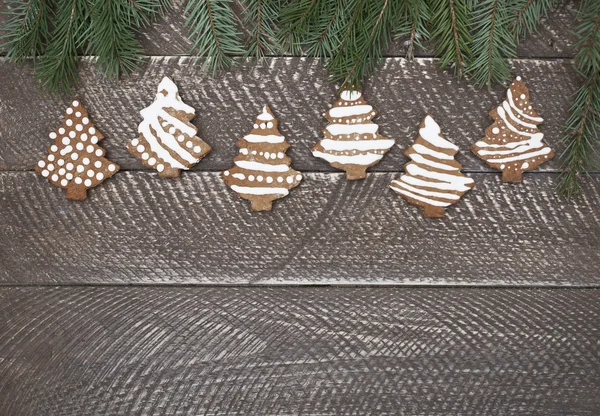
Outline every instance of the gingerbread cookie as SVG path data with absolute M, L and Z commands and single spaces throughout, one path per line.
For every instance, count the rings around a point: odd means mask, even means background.
M 323 131 L 324 138 L 315 145 L 312 150 L 313 155 L 327 161 L 334 167 L 346 171 L 348 180 L 365 179 L 367 168 L 378 163 L 387 151 L 394 145 L 394 141 L 378 134 L 379 126 L 371 121 L 378 114 L 371 105 L 367 104 L 360 91 L 348 90 L 343 90 L 334 105 L 324 115 L 331 122 Z
M 460 172 L 462 165 L 453 159 L 459 149 L 442 135 L 439 126 L 432 117 L 428 114 L 420 124 L 419 135 L 413 144 L 403 153 L 412 160 L 405 165 L 405 173 L 397 179 L 392 181 L 390 187 L 404 198 L 411 204 L 424 207 L 424 217 L 437 218 L 443 217 L 445 208 L 458 202 L 462 195 L 474 187 L 474 181 Z
M 290 167 L 291 159 L 284 154 L 290 146 L 278 130 L 278 122 L 268 106 L 264 106 L 262 113 L 258 116 L 250 133 L 238 141 L 236 145 L 240 148 L 239 153 L 234 159 L 235 166 L 223 172 L 222 176 L 226 184 L 241 197 L 250 201 L 252 211 L 268 211 L 272 209 L 272 202 L 289 194 L 289 190 L 299 185 L 303 178 L 301 174 Z
M 194 108 L 184 103 L 179 95 L 177 87 L 169 77 L 164 77 L 158 86 L 155 100 L 151 105 L 140 112 L 143 119 L 138 128 L 139 137 L 132 140 L 128 145 L 128 151 L 142 162 L 148 168 L 156 169 L 160 177 L 179 177 L 181 170 L 188 170 L 197 163 L 207 154 L 211 151 L 211 147 L 196 135 L 198 129 L 189 122 L 195 115 Z
M 502 180 L 506 182 L 521 182 L 523 171 L 530 171 L 535 169 L 542 163 L 551 159 L 554 155 L 552 149 L 543 143 L 543 134 L 537 127 L 544 121 L 533 108 L 529 100 L 529 91 L 519 75 L 511 84 L 507 92 L 506 99 L 496 108 L 490 111 L 489 115 L 496 121 L 485 130 L 486 137 L 472 145 L 471 151 L 493 168 L 502 171 Z
M 66 189 L 66 198 L 72 200 L 85 200 L 87 196 L 87 190 L 100 184 L 119 170 L 119 166 L 105 158 L 105 150 L 97 144 L 105 137 L 96 128 L 90 120 L 87 112 L 77 97 L 66 110 L 65 119 L 61 126 L 48 135 L 54 142 L 47 150 L 49 154 L 35 165 L 36 171 L 56 186 Z

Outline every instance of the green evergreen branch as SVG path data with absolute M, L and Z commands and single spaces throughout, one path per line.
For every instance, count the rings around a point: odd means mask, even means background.
M 516 41 L 509 28 L 510 22 L 510 13 L 505 0 L 482 0 L 475 9 L 473 15 L 473 40 L 472 47 L 473 59 L 468 68 L 469 74 L 479 86 L 487 85 L 489 89 L 492 83 L 497 82 L 502 83 L 510 79 L 510 69 L 507 58 L 514 58 L 516 51 Z
M 472 10 L 469 0 L 440 0 L 432 3 L 432 16 L 431 23 L 433 27 L 431 36 L 436 39 L 436 53 L 440 58 L 440 65 L 443 69 L 449 66 L 454 66 L 454 75 L 459 78 L 463 75 L 465 68 L 469 66 L 471 62 L 471 35 L 470 30 Z
M 124 73 L 130 73 L 138 66 L 142 59 L 143 49 L 135 37 L 135 24 L 140 24 L 146 19 L 136 2 L 123 2 L 119 0 L 93 0 L 90 16 L 91 21 L 89 29 L 89 52 L 97 56 L 96 61 L 99 67 L 107 76 L 117 78 Z
M 429 39 L 430 35 L 427 29 L 427 24 L 431 18 L 428 3 L 422 0 L 405 0 L 400 3 L 397 15 L 392 24 L 395 39 L 408 37 L 407 43 L 407 59 L 412 60 L 414 56 L 414 50 L 416 46 L 423 48 L 423 41 Z
M 308 56 L 327 57 L 331 56 L 340 45 L 340 38 L 344 25 L 348 18 L 347 13 L 348 6 L 341 0 L 336 0 L 327 2 L 323 5 L 324 9 L 320 13 L 320 19 L 312 35 L 308 35 L 306 41 Z
M 197 56 L 203 59 L 202 71 L 215 75 L 220 70 L 231 65 L 233 61 L 232 56 L 243 54 L 243 49 L 238 37 L 233 14 L 229 0 L 189 0 L 185 10 L 187 16 L 186 25 L 190 31 L 190 37 L 193 42 L 192 51 L 196 51 Z
M 14 0 L 6 4 L 10 7 L 6 14 L 12 16 L 8 21 L 3 29 L 7 32 L 0 37 L 3 42 L 1 47 L 7 50 L 7 58 L 12 61 L 17 62 L 21 62 L 26 58 L 33 58 L 35 59 L 44 53 L 50 37 L 50 29 L 48 23 L 52 15 L 52 5 L 49 0 L 31 0 L 27 2 Z
M 247 26 L 253 26 L 247 44 L 246 56 L 255 56 L 257 60 L 263 58 L 265 53 L 276 53 L 278 49 L 276 45 L 277 32 L 276 21 L 277 17 L 280 13 L 280 0 L 243 0 L 242 3 L 245 6 L 244 11 L 244 24 Z
M 536 32 L 537 25 L 542 17 L 547 15 L 547 12 L 563 0 L 519 0 L 514 6 L 515 10 L 514 15 L 509 25 L 509 29 L 514 33 L 517 39 L 524 37 L 528 33 Z
M 53 92 L 64 90 L 68 92 L 77 80 L 77 50 L 85 43 L 86 22 L 89 15 L 89 10 L 86 2 L 79 0 L 59 0 L 56 18 L 56 26 L 51 40 L 45 54 L 41 58 L 39 63 L 36 67 L 36 75 L 43 87 Z
M 356 4 L 340 44 L 341 46 L 331 59 L 327 62 L 326 66 L 330 73 L 330 78 L 334 81 L 340 81 L 343 87 L 351 85 L 355 88 L 360 88 L 363 80 L 380 62 L 382 58 L 382 51 L 390 41 L 390 30 L 392 19 L 396 15 L 398 3 L 393 0 L 371 0 L 367 1 L 359 0 Z
M 576 68 L 585 81 L 576 94 L 570 117 L 565 127 L 566 133 L 564 140 L 566 147 L 562 155 L 563 160 L 562 171 L 559 179 L 558 190 L 559 195 L 569 198 L 579 195 L 582 191 L 580 180 L 582 175 L 586 170 L 595 166 L 592 158 L 600 143 L 599 129 L 600 123 L 600 3 L 593 0 L 587 0 L 582 5 L 578 17 L 582 23 L 578 26 L 577 34 L 579 38 L 578 47 L 578 52 L 575 58 Z
M 276 39 L 282 51 L 296 55 L 303 53 L 303 46 L 308 43 L 308 39 L 318 30 L 319 18 L 322 12 L 328 13 L 327 10 L 330 0 L 299 0 L 290 2 L 282 9 L 281 18 L 281 28 Z

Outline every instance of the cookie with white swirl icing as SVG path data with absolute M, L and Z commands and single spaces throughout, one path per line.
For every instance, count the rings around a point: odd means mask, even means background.
M 464 193 L 474 187 L 474 180 L 461 173 L 462 165 L 454 159 L 459 148 L 444 137 L 439 126 L 428 113 L 420 125 L 419 134 L 412 146 L 405 150 L 404 154 L 412 160 L 405 165 L 405 174 L 392 181 L 389 187 L 411 204 L 424 208 L 424 216 L 431 218 L 442 218 L 447 207 L 457 203 Z
M 155 101 L 140 112 L 143 119 L 138 128 L 139 136 L 129 142 L 127 147 L 129 152 L 141 161 L 146 167 L 157 170 L 160 177 L 179 177 L 181 170 L 187 170 L 192 167 L 211 151 L 210 146 L 196 135 L 198 129 L 189 121 L 195 117 L 195 109 L 184 103 L 179 94 L 177 86 L 169 77 L 164 77 L 158 86 Z
M 488 113 L 494 119 L 494 123 L 486 128 L 484 138 L 472 145 L 471 151 L 493 168 L 502 171 L 502 180 L 506 182 L 521 182 L 523 172 L 534 170 L 541 164 L 551 159 L 554 155 L 552 149 L 543 142 L 543 134 L 538 127 L 543 121 L 530 103 L 529 92 L 521 77 L 517 76 L 508 89 L 505 100 L 498 106 Z

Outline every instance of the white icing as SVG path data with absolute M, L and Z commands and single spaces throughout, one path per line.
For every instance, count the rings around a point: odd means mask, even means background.
M 494 134 L 498 134 L 500 132 L 499 128 L 495 127 L 492 129 L 492 133 Z
M 496 159 L 492 159 L 488 160 L 488 162 L 499 163 L 505 163 L 520 160 L 528 159 L 531 157 L 550 154 L 551 150 L 548 146 L 538 151 L 527 153 L 506 158 Z
M 544 144 L 540 142 L 534 142 L 526 141 L 527 143 L 509 150 L 480 150 L 476 153 L 481 156 L 492 155 L 504 155 L 516 153 L 524 153 L 529 151 L 533 149 L 542 147 Z
M 447 174 L 431 171 L 424 169 L 413 163 L 411 163 L 406 166 L 406 170 L 409 174 L 417 176 L 422 176 L 428 178 L 435 179 L 441 181 L 447 182 L 456 186 L 471 184 L 474 182 L 471 178 L 462 176 Z
M 525 113 L 517 107 L 514 103 L 511 90 L 509 90 L 511 89 L 507 90 L 507 98 L 510 105 L 513 109 L 523 117 L 531 120 L 539 122 L 543 122 L 543 118 L 531 116 Z M 527 108 L 531 109 L 531 105 Z
M 517 122 L 516 123 L 528 128 L 533 129 L 537 128 L 538 127 L 534 124 L 533 124 L 523 121 L 516 116 L 514 114 L 511 109 L 511 106 L 505 100 L 502 104 L 502 106 L 507 113 L 513 121 Z
M 394 140 L 385 139 L 375 140 L 361 140 L 363 141 L 349 140 L 345 141 L 339 140 L 324 139 L 320 141 L 321 146 L 326 150 L 344 151 L 345 150 L 359 150 L 363 151 L 384 149 L 386 150 L 390 148 L 395 144 Z
M 419 194 L 425 196 L 447 199 L 455 200 L 459 200 L 460 196 L 455 194 L 449 193 L 445 193 L 430 191 L 414 187 L 404 182 L 399 181 L 395 179 L 392 183 L 394 186 L 403 188 L 411 192 Z
M 355 101 L 359 99 L 362 95 L 361 92 L 357 91 L 347 90 L 341 91 L 340 98 L 346 101 Z
M 262 113 L 257 116 L 257 119 L 264 121 L 274 120 L 274 117 L 267 111 L 267 107 L 265 106 L 264 105 L 262 112 Z
M 248 134 L 243 137 L 247 142 L 252 143 L 283 143 L 284 139 L 284 136 L 274 135 L 266 135 Z
M 393 189 L 397 192 L 410 197 L 417 200 L 424 202 L 427 204 L 440 207 L 446 207 L 450 205 L 451 204 L 447 202 L 443 202 L 431 199 L 417 195 L 413 193 L 400 188 L 396 188 L 392 186 L 392 190 Z
M 286 172 L 290 169 L 288 165 L 284 164 L 274 165 L 262 163 L 251 161 L 240 160 L 234 162 L 237 166 L 243 169 L 260 171 L 267 172 Z
M 460 184 L 454 184 L 446 182 L 437 182 L 427 181 L 408 175 L 401 175 L 400 180 L 412 185 L 433 188 L 441 190 L 448 190 L 462 192 L 468 191 L 470 188 Z
M 235 173 L 231 175 L 232 177 L 240 180 L 244 180 L 245 179 L 245 175 L 241 173 Z
M 380 160 L 384 156 L 381 154 L 373 154 L 371 153 L 355 155 L 335 155 L 318 151 L 313 151 L 313 156 L 321 158 L 331 163 L 335 162 L 343 164 L 369 165 L 376 162 Z
M 453 156 L 440 152 L 438 152 L 420 144 L 414 144 L 413 147 L 414 150 L 419 153 L 424 154 L 435 157 L 435 158 L 445 160 L 454 160 Z
M 349 125 L 343 124 L 331 124 L 326 127 L 326 130 L 331 134 L 335 136 L 338 135 L 363 134 L 368 134 L 366 133 L 375 134 L 377 131 L 379 126 L 374 123 L 369 123 L 367 124 L 353 124 Z
M 250 187 L 234 185 L 231 185 L 232 190 L 236 192 L 241 194 L 260 195 L 273 195 L 271 194 L 280 195 L 288 195 L 289 191 L 285 188 L 269 187 Z
M 506 113 L 503 108 L 504 107 L 499 107 L 498 106 L 497 111 L 498 114 L 510 130 L 520 135 L 524 135 L 527 136 L 532 137 L 537 134 L 541 134 L 539 133 L 530 133 L 522 131 L 519 130 L 508 121 L 506 117 Z
M 189 114 L 196 113 L 192 107 L 184 103 L 178 95 L 178 88 L 168 77 L 164 77 L 157 89 L 156 99 L 151 105 L 140 112 L 143 119 L 138 128 L 138 132 L 142 134 L 153 152 L 157 154 L 162 160 L 177 169 L 189 169 L 172 156 L 164 146 L 173 151 L 184 160 L 191 164 L 197 163 L 199 159 L 195 157 L 179 144 L 174 135 L 165 130 L 165 127 L 160 124 L 159 119 L 160 118 L 166 121 L 168 125 L 172 125 L 176 129 L 191 137 L 196 134 L 195 128 L 191 127 L 187 124 L 174 117 L 165 111 L 165 108 L 171 108 L 176 111 L 182 111 Z M 158 137 L 153 136 L 151 128 L 153 129 Z M 164 90 L 167 94 L 166 96 L 162 93 Z M 158 142 L 159 137 L 162 143 Z
M 524 162 L 521 167 L 521 169 L 525 169 L 529 168 L 529 164 L 528 162 Z
M 424 127 L 419 130 L 419 134 L 424 140 L 433 145 L 440 148 L 446 149 L 450 149 L 458 151 L 458 147 L 442 137 L 440 136 L 441 130 L 439 126 L 431 116 L 427 115 L 424 121 Z
M 374 108 L 370 105 L 356 105 L 354 106 L 334 107 L 329 110 L 330 117 L 334 118 L 338 118 L 354 116 L 358 115 L 369 114 Z
M 441 163 L 436 162 L 428 159 L 417 153 L 414 153 L 409 156 L 413 161 L 417 163 L 426 165 L 435 168 L 450 171 L 458 171 L 459 169 L 453 166 L 447 164 Z

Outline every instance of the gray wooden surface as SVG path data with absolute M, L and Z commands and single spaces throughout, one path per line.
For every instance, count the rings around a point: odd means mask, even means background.
M 171 288 L 103 287 L 33 288 L 13 287 L 0 291 L 0 410 L 10 415 L 127 415 L 131 414 L 242 415 L 499 415 L 598 415 L 599 402 L 600 357 L 598 351 L 600 307 L 598 290 L 583 290 L 352 288 Z
M 380 131 L 398 143 L 363 181 L 351 182 L 309 152 L 327 122 L 321 117 L 336 96 L 319 61 L 300 57 L 271 57 L 260 67 L 238 58 L 238 65 L 213 79 L 201 75 L 192 60 L 183 27 L 182 2 L 177 0 L 175 9 L 139 35 L 148 56 L 139 72 L 118 83 L 106 80 L 83 57 L 77 91 L 106 140 L 107 157 L 122 165 L 123 171 L 94 190 L 86 202 L 67 202 L 63 193 L 32 172 L 71 97 L 57 98 L 40 91 L 32 80 L 31 64 L 16 66 L 0 60 L 0 415 L 197 415 L 356 415 L 379 414 L 436 415 L 600 415 L 600 173 L 591 174 L 585 181 L 585 196 L 575 201 L 559 200 L 554 191 L 561 163 L 558 157 L 526 176 L 522 184 L 506 184 L 468 149 L 492 121 L 486 113 L 504 97 L 504 87 L 481 91 L 439 69 L 429 49 L 419 50 L 415 62 L 406 62 L 404 40 L 393 41 L 378 72 L 365 86 L 366 99 L 379 111 Z M 578 1 L 568 1 L 543 20 L 538 32 L 522 42 L 512 73 L 524 76 L 536 109 L 544 118 L 545 139 L 560 155 L 562 132 L 573 94 L 581 82 L 571 61 L 575 51 L 572 29 Z M 185 100 L 197 109 L 195 124 L 214 152 L 178 180 L 162 180 L 126 153 L 125 144 L 136 135 L 139 110 L 150 103 L 162 75 L 173 75 Z M 269 213 L 250 213 L 247 204 L 224 186 L 218 172 L 231 166 L 237 139 L 246 133 L 263 103 L 270 103 L 291 146 L 292 166 L 305 174 L 305 181 Z M 457 158 L 477 184 L 442 220 L 429 220 L 386 187 L 406 161 L 401 151 L 416 137 L 418 124 L 427 111 L 433 114 L 447 137 L 462 148 Z
M 88 201 L 75 204 L 65 199 L 63 193 L 32 172 L 0 173 L 1 204 L 0 231 L 5 268 L 0 271 L 0 284 L 127 284 L 131 283 L 302 284 L 381 284 L 583 286 L 598 286 L 600 257 L 600 221 L 598 217 L 600 175 L 594 175 L 586 185 L 587 196 L 576 202 L 567 203 L 554 196 L 555 174 L 527 174 L 522 184 L 504 184 L 496 174 L 471 174 L 477 185 L 440 220 L 425 219 L 420 209 L 410 205 L 387 187 L 396 173 L 371 173 L 364 182 L 346 181 L 341 173 L 307 173 L 304 182 L 276 204 L 272 213 L 251 213 L 247 203 L 225 187 L 218 173 L 188 173 L 179 180 L 164 180 L 149 172 L 123 172 L 91 192 Z

